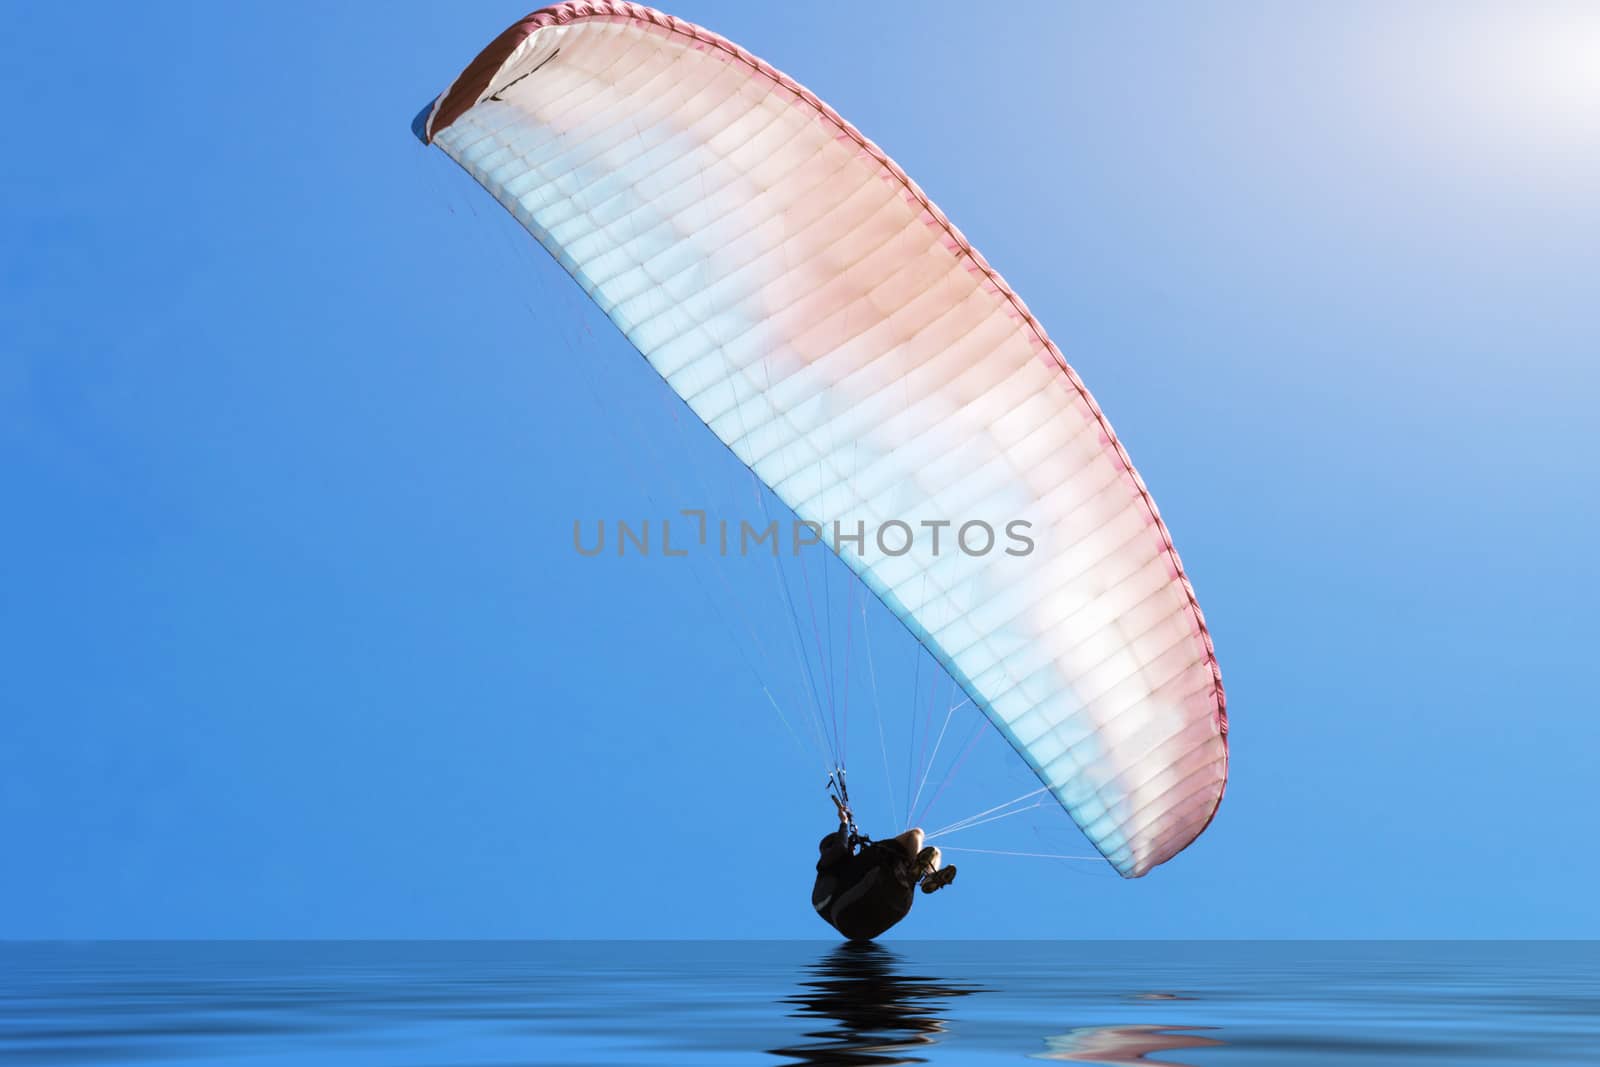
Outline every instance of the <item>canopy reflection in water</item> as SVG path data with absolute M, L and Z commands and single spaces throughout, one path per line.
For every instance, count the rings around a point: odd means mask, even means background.
M 1154 1025 L 1126 1025 L 1077 1028 L 1066 1033 L 1045 1038 L 1049 1051 L 1035 1055 L 1036 1059 L 1109 1065 L 1143 1064 L 1149 1067 L 1189 1067 L 1188 1063 L 1150 1057 L 1156 1054 L 1181 1050 L 1217 1047 L 1226 1043 L 1191 1031 L 1198 1028 L 1173 1028 Z

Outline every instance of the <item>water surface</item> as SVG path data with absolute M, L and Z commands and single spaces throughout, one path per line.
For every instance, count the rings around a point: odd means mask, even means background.
M 389 1064 L 422 1067 L 541 1064 L 776 1064 L 1025 1063 L 1028 1059 L 1098 1064 L 1217 1065 L 1600 1064 L 1600 943 L 1095 942 L 897 942 L 885 947 L 792 942 L 131 942 L 0 944 L 0 1061 L 9 1064 Z

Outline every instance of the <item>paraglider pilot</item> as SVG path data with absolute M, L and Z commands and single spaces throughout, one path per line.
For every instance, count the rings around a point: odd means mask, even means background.
M 830 783 L 836 791 L 831 795 L 839 817 L 839 828 L 822 839 L 812 900 L 815 911 L 849 940 L 867 940 L 877 937 L 903 919 L 910 912 L 917 886 L 929 894 L 953 882 L 957 870 L 953 865 L 941 867 L 938 847 L 923 847 L 924 834 L 920 828 L 912 828 L 887 841 L 874 841 L 858 833 L 844 793 L 835 781 Z

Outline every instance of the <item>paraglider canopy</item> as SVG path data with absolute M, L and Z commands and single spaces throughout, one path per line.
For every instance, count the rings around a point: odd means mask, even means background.
M 703 422 L 799 517 L 830 533 L 838 555 L 955 678 L 1110 863 L 1125 876 L 1140 876 L 1190 844 L 1214 816 L 1227 780 L 1227 722 L 1220 673 L 1199 604 L 1152 498 L 1099 406 L 1024 303 L 898 165 L 827 105 L 786 75 L 713 32 L 639 5 L 590 0 L 552 6 L 524 18 L 491 42 L 417 118 L 418 137 L 448 152 L 549 250 Z M 936 532 L 903 545 L 898 529 L 927 530 Z

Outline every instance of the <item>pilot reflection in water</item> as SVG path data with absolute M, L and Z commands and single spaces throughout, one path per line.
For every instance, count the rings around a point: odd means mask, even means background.
M 944 1028 L 941 1018 L 946 1007 L 944 1000 L 981 991 L 976 987 L 955 986 L 897 972 L 898 957 L 892 952 L 872 942 L 850 942 L 840 945 L 811 967 L 812 979 L 803 983 L 804 991 L 783 1001 L 795 1007 L 793 1017 L 832 1020 L 832 1026 L 805 1034 L 815 1042 L 770 1052 L 803 1063 L 856 1065 L 884 1065 L 922 1062 L 924 1057 L 900 1053 L 936 1043 Z

